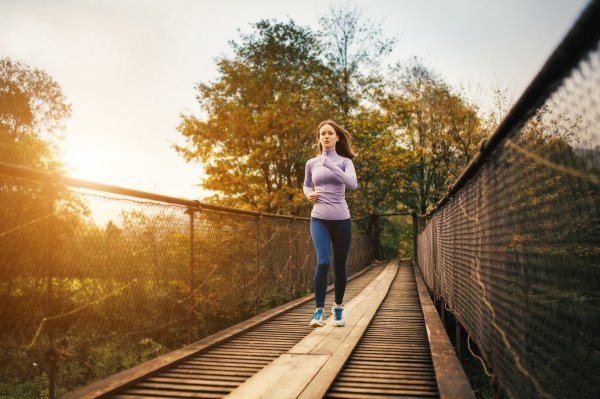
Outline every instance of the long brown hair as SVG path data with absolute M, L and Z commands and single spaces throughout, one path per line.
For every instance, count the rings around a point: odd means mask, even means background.
M 318 156 L 323 152 L 322 146 L 319 141 L 319 132 L 322 126 L 327 124 L 332 126 L 339 138 L 339 141 L 336 142 L 336 152 L 341 156 L 352 159 L 357 155 L 353 148 L 351 139 L 351 135 L 346 129 L 342 127 L 332 120 L 325 120 L 320 122 L 317 128 L 316 135 L 317 140 Z

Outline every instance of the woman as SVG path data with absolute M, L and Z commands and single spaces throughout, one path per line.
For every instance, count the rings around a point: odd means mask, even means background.
M 330 243 L 332 244 L 334 257 L 334 269 L 335 301 L 332 311 L 334 318 L 333 324 L 340 327 L 345 325 L 343 318 L 343 300 L 346 284 L 346 262 L 351 240 L 351 222 L 349 210 L 345 198 L 345 188 L 356 189 L 358 184 L 352 159 L 357 155 L 353 150 L 349 132 L 333 121 L 327 120 L 320 123 L 317 128 L 318 156 L 307 161 L 303 189 L 306 198 L 314 205 L 311 213 L 310 230 L 317 258 L 317 263 L 314 278 L 314 288 L 316 303 L 316 308 L 309 325 L 317 328 L 325 324 L 324 305 L 330 261 Z

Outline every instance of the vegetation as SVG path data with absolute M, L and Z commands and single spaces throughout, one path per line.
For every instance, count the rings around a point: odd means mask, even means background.
M 50 171 L 57 171 L 59 164 L 55 156 L 55 140 L 63 125 L 64 121 L 70 114 L 70 106 L 67 102 L 58 84 L 48 74 L 41 70 L 33 68 L 5 57 L 0 59 L 0 158 L 4 162 Z
M 316 126 L 321 120 L 330 118 L 342 121 L 353 134 L 358 156 L 355 161 L 360 189 L 348 197 L 354 216 L 401 211 L 426 212 L 443 193 L 476 152 L 479 142 L 487 133 L 476 106 L 451 89 L 443 80 L 418 60 L 395 64 L 385 76 L 381 64 L 395 42 L 382 37 L 381 30 L 370 21 L 362 21 L 357 11 L 333 9 L 321 21 L 321 31 L 314 32 L 293 22 L 260 21 L 254 25 L 252 33 L 241 35 L 240 41 L 231 41 L 234 57 L 218 59 L 219 76 L 215 81 L 198 85 L 198 97 L 203 116 L 183 115 L 179 130 L 188 143 L 175 149 L 190 161 L 201 161 L 208 176 L 202 186 L 217 193 L 209 201 L 258 211 L 306 216 L 311 210 L 301 191 L 305 162 L 315 154 Z
M 108 198 L 84 197 L 79 200 L 106 218 L 102 226 L 87 216 L 73 217 L 69 214 L 56 211 L 56 216 L 31 225 L 21 225 L 0 237 L 0 250 L 4 264 L 11 267 L 2 269 L 0 284 L 0 376 L 0 397 L 41 397 L 47 390 L 53 355 L 58 358 L 55 380 L 59 395 L 214 333 L 256 314 L 309 292 L 311 288 L 314 255 L 309 244 L 307 222 L 253 217 L 205 210 L 194 215 L 193 264 L 190 243 L 190 215 L 182 207 L 146 204 L 133 204 Z M 368 253 L 357 232 L 349 270 L 355 272 L 369 262 Z M 33 243 L 26 241 L 37 230 L 53 234 L 39 234 L 39 241 Z

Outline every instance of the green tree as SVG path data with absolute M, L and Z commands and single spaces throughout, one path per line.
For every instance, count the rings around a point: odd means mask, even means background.
M 354 142 L 359 155 L 355 163 L 360 182 L 360 189 L 353 192 L 348 193 L 349 204 L 355 215 L 361 216 L 399 211 L 404 208 L 399 202 L 398 188 L 402 178 L 402 171 L 408 167 L 408 151 L 398 145 L 398 139 L 395 131 L 389 128 L 386 116 L 377 109 L 361 108 L 359 112 L 349 120 L 349 124 L 354 134 Z
M 65 118 L 69 115 L 70 109 L 57 83 L 46 73 L 5 57 L 0 59 L 0 161 L 44 170 L 59 171 L 59 164 L 54 155 L 54 142 Z M 50 195 L 48 190 L 39 184 L 33 184 L 0 176 L 0 269 L 0 292 L 5 291 L 10 294 L 13 289 L 13 279 L 17 271 L 25 269 L 31 273 L 35 273 L 33 269 L 43 263 L 45 228 L 48 219 L 53 212 L 56 195 Z M 66 212 L 70 206 L 65 202 L 60 205 L 61 210 Z
M 174 146 L 188 161 L 197 160 L 203 163 L 208 177 L 203 183 L 203 187 L 218 192 L 210 200 L 237 207 L 276 213 L 306 213 L 308 208 L 301 190 L 306 159 L 312 156 L 315 140 L 313 132 L 319 120 L 330 116 L 334 108 L 331 94 L 324 90 L 327 70 L 320 59 L 318 42 L 311 30 L 296 25 L 292 20 L 286 23 L 264 20 L 254 24 L 252 34 L 242 35 L 239 42 L 230 41 L 234 54 L 232 58 L 223 57 L 217 61 L 219 76 L 214 82 L 198 84 L 198 99 L 205 118 L 200 118 L 190 114 L 183 115 L 178 130 L 187 139 L 187 146 Z
M 59 165 L 55 157 L 54 145 L 58 132 L 62 129 L 64 121 L 70 114 L 70 106 L 67 102 L 58 83 L 44 71 L 36 69 L 17 61 L 5 57 L 0 59 L 0 161 L 47 170 L 56 170 Z
M 80 203 L 68 193 L 60 192 L 51 187 L 0 175 L 0 319 L 10 321 L 0 324 L 0 343 L 10 349 L 2 351 L 0 378 L 4 384 L 0 384 L 0 396 L 4 393 L 5 387 L 12 386 L 29 377 L 30 381 L 21 387 L 24 396 L 31 397 L 40 386 L 48 380 L 30 365 L 39 364 L 46 347 L 39 343 L 28 350 L 19 347 L 29 342 L 41 319 L 54 313 L 44 287 L 56 287 L 59 278 L 46 278 L 51 267 L 53 276 L 59 276 L 66 261 L 62 249 L 69 243 L 66 239 L 78 224 L 78 219 L 84 211 Z M 8 163 L 46 171 L 59 172 L 61 166 L 56 156 L 55 146 L 64 122 L 70 113 L 70 108 L 57 82 L 45 72 L 5 57 L 0 59 L 0 162 Z M 52 340 L 47 323 L 37 342 Z
M 0 58 L 0 161 L 42 170 L 59 171 L 60 164 L 55 157 L 54 149 L 55 141 L 65 119 L 70 114 L 70 107 L 61 91 L 60 86 L 45 72 L 7 58 Z M 0 236 L 0 281 L 0 292 L 3 288 L 11 294 L 14 273 L 24 268 L 31 272 L 43 262 L 45 229 L 39 226 L 45 226 L 51 214 L 60 212 L 63 217 L 57 230 L 67 228 L 69 218 L 75 210 L 76 203 L 72 201 L 54 202 L 61 199 L 56 193 L 41 185 L 18 180 L 0 177 L 0 233 L 5 233 Z
M 479 109 L 461 95 L 456 93 L 439 77 L 419 60 L 414 59 L 407 63 L 396 65 L 392 70 L 393 78 L 389 84 L 390 89 L 384 94 L 380 103 L 383 111 L 387 117 L 388 128 L 396 132 L 399 146 L 407 151 L 407 167 L 401 170 L 402 177 L 399 189 L 402 203 L 416 212 L 425 213 L 440 199 L 450 184 L 454 182 L 478 150 L 480 142 L 487 134 L 479 116 Z

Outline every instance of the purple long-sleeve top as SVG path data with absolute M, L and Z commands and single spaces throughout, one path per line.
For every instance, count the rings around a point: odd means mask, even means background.
M 306 197 L 312 192 L 314 186 L 318 194 L 317 201 L 313 206 L 311 216 L 316 218 L 330 220 L 344 220 L 350 218 L 350 213 L 345 197 L 345 187 L 354 190 L 358 187 L 356 174 L 352 160 L 338 155 L 335 149 L 323 151 L 322 155 L 308 160 L 306 164 L 303 190 Z

